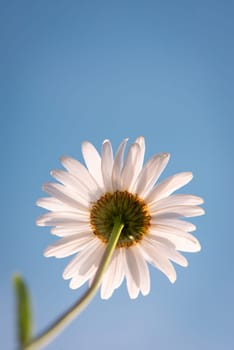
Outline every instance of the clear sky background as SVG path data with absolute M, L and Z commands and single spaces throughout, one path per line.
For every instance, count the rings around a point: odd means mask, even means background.
M 109 301 L 102 301 L 98 295 L 84 312 L 49 346 L 47 350 L 80 349 L 110 349 L 205 350 L 234 350 L 234 298 L 233 251 L 234 242 L 233 223 L 233 180 L 234 34 L 234 1 L 146 1 L 6 1 L 0 1 L 0 75 L 0 119 L 1 187 L 0 322 L 0 349 L 15 350 L 14 301 L 10 278 L 15 271 L 22 273 L 31 290 L 36 331 L 40 331 L 76 300 L 83 290 L 70 291 L 67 281 L 62 280 L 62 271 L 70 259 L 45 258 L 42 251 L 54 239 L 47 228 L 36 228 L 35 219 L 44 211 L 35 206 L 36 199 L 42 196 L 41 183 L 51 180 L 49 170 L 61 167 L 59 161 L 60 155 L 70 155 L 81 160 L 80 144 L 85 140 L 90 140 L 100 149 L 102 140 L 109 137 L 115 149 L 123 138 L 128 137 L 132 140 L 139 135 L 145 136 L 147 145 L 146 158 L 160 151 L 171 152 L 171 160 L 162 178 L 180 171 L 193 171 L 194 179 L 182 192 L 197 194 L 205 198 L 206 216 L 192 220 L 198 227 L 196 234 L 203 246 L 199 254 L 187 254 L 190 263 L 187 269 L 177 267 L 178 279 L 173 286 L 157 269 L 151 269 L 151 295 L 131 301 L 123 284 Z

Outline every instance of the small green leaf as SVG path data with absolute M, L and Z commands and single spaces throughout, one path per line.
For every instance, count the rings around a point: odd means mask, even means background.
M 30 300 L 28 290 L 26 285 L 20 275 L 14 275 L 13 279 L 13 283 L 15 291 L 16 297 L 17 319 L 18 339 L 20 346 L 24 346 L 29 340 L 31 337 L 31 327 L 32 329 L 31 320 L 31 311 Z

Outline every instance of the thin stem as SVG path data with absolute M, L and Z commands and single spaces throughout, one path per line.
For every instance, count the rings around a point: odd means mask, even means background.
M 120 218 L 116 218 L 112 232 L 106 248 L 105 252 L 103 256 L 99 267 L 97 271 L 94 279 L 90 287 L 81 297 L 78 301 L 63 314 L 50 326 L 43 332 L 24 346 L 23 350 L 33 350 L 40 346 L 48 344 L 62 329 L 76 317 L 77 317 L 92 299 L 96 293 L 102 281 L 102 278 L 110 261 L 121 233 L 124 226 L 121 222 Z

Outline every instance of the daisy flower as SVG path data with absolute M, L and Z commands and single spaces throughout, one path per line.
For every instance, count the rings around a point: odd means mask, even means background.
M 50 211 L 37 219 L 37 226 L 52 226 L 51 233 L 61 238 L 47 248 L 44 253 L 46 257 L 53 257 L 61 258 L 76 254 L 63 272 L 64 279 L 71 279 L 70 286 L 73 290 L 78 288 L 88 281 L 92 283 L 104 252 L 113 227 L 115 218 L 119 217 L 124 225 L 113 255 L 103 277 L 101 287 L 101 297 L 106 300 L 112 295 L 115 289 L 119 288 L 125 278 L 129 295 L 133 299 L 141 293 L 146 296 L 150 290 L 150 280 L 148 262 L 164 273 L 173 284 L 176 279 L 176 272 L 172 262 L 185 267 L 189 264 L 186 259 L 180 252 L 198 252 L 201 248 L 197 239 L 190 233 L 197 228 L 182 218 L 204 215 L 204 210 L 197 205 L 203 204 L 203 199 L 194 195 L 182 194 L 174 194 L 174 192 L 188 183 L 193 177 L 192 172 L 183 172 L 172 176 L 160 182 L 157 181 L 168 163 L 170 157 L 168 153 L 160 153 L 152 157 L 143 166 L 145 150 L 145 142 L 143 137 L 139 137 L 130 146 L 125 157 L 123 157 L 128 139 L 124 139 L 114 157 L 110 140 L 103 140 L 101 155 L 89 141 L 82 144 L 82 152 L 86 167 L 77 160 L 70 157 L 62 157 L 61 162 L 66 170 L 52 170 L 51 175 L 59 182 L 43 184 L 43 190 L 51 196 L 39 199 L 37 205 Z

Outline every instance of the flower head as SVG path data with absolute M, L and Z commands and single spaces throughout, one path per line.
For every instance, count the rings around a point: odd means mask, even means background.
M 51 245 L 45 250 L 45 256 L 61 258 L 76 254 L 64 270 L 63 277 L 70 280 L 70 287 L 75 289 L 87 282 L 91 283 L 98 268 L 113 227 L 114 219 L 118 216 L 124 225 L 114 253 L 102 280 L 101 293 L 101 298 L 108 299 L 126 278 L 128 292 L 131 298 L 136 298 L 140 291 L 144 296 L 150 292 L 150 277 L 147 263 L 151 264 L 163 272 L 173 284 L 176 279 L 176 272 L 171 261 L 183 266 L 188 266 L 187 260 L 180 252 L 196 252 L 200 250 L 200 245 L 197 239 L 190 233 L 197 228 L 182 218 L 203 215 L 204 211 L 199 205 L 203 203 L 202 198 L 192 195 L 172 194 L 177 190 L 187 184 L 192 178 L 192 172 L 183 172 L 172 176 L 158 183 L 158 179 L 168 163 L 169 153 L 162 153 L 155 155 L 144 165 L 145 142 L 143 137 L 138 137 L 135 142 L 131 144 L 125 158 L 124 153 L 128 139 L 123 140 L 114 157 L 110 140 L 105 140 L 102 145 L 101 157 L 93 145 L 85 141 L 82 146 L 82 151 L 86 167 L 76 160 L 69 157 L 62 157 L 61 162 L 66 170 L 52 170 L 51 175 L 60 183 L 47 183 L 43 185 L 43 190 L 51 196 L 37 200 L 37 205 L 51 211 L 38 218 L 37 225 L 42 226 L 52 226 L 51 233 L 62 238 Z

